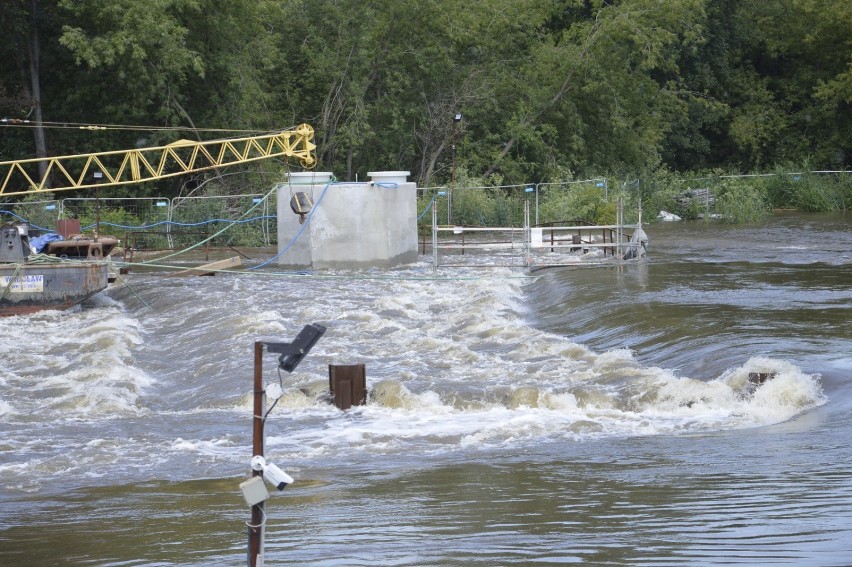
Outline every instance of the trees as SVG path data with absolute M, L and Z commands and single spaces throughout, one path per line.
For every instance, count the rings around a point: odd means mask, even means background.
M 143 3 L 127 0 L 59 0 L 59 6 L 68 12 L 69 22 L 64 25 L 59 43 L 70 51 L 81 73 L 92 82 L 75 84 L 75 98 L 99 99 L 101 113 L 112 118 L 122 118 L 118 123 L 173 125 L 185 122 L 195 124 L 184 108 L 191 81 L 204 78 L 205 62 L 199 53 L 188 45 L 189 31 L 185 22 L 200 14 L 200 3 L 194 0 L 153 0 Z M 101 89 L 111 83 L 117 87 L 106 91 Z M 100 92 L 93 92 L 92 86 L 101 88 Z
M 0 90 L 0 94 L 10 106 L 28 108 L 26 118 L 35 125 L 32 131 L 36 157 L 47 157 L 47 141 L 43 125 L 44 117 L 41 82 L 42 48 L 41 30 L 48 27 L 46 14 L 38 0 L 13 0 L 0 6 L 0 28 L 9 42 L 2 59 L 13 61 L 19 73 L 19 81 L 10 80 L 9 84 L 18 86 Z
M 788 0 L 776 3 L 749 2 L 745 9 L 758 25 L 759 33 L 755 47 L 755 66 L 763 77 L 772 100 L 763 106 L 779 109 L 786 119 L 779 125 L 776 142 L 763 157 L 764 161 L 801 160 L 803 156 L 812 156 L 817 162 L 833 166 L 849 165 L 852 148 L 852 5 L 842 0 Z
M 695 51 L 681 53 L 682 82 L 704 96 L 709 103 L 693 124 L 690 137 L 673 145 L 667 160 L 675 168 L 707 166 L 769 168 L 778 163 L 802 162 L 809 159 L 825 168 L 849 167 L 851 161 L 852 76 L 852 6 L 841 0 L 785 0 L 773 2 L 714 0 L 708 4 L 706 42 Z
M 0 4 L 0 24 L 7 40 L 0 47 L 0 110 L 7 118 L 62 123 L 139 125 L 140 129 L 77 130 L 73 129 L 21 130 L 5 129 L 0 141 L 0 159 L 111 149 L 205 135 L 204 128 L 277 129 L 307 121 L 316 127 L 320 167 L 350 179 L 378 169 L 407 169 L 421 186 L 449 181 L 452 167 L 453 116 L 460 111 L 465 119 L 456 125 L 458 169 L 496 184 L 557 180 L 570 176 L 643 171 L 663 166 L 678 170 L 717 167 L 769 168 L 778 163 L 810 161 L 816 167 L 847 167 L 852 159 L 852 10 L 843 0 L 479 0 L 231 0 L 11 0 Z

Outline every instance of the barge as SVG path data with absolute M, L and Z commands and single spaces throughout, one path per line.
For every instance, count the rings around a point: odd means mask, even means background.
M 79 235 L 63 237 L 58 235 L 37 248 L 31 244 L 28 224 L 23 222 L 0 225 L 0 316 L 26 315 L 44 310 L 63 310 L 78 304 L 106 288 L 112 279 L 108 255 L 119 242 L 113 237 L 103 236 L 90 238 Z

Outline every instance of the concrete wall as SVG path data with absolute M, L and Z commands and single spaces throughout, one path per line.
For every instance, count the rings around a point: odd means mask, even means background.
M 278 259 L 278 265 L 294 268 L 343 268 L 384 267 L 415 262 L 418 257 L 416 194 L 416 184 L 406 181 L 407 172 L 370 172 L 371 182 L 359 183 L 329 183 L 331 173 L 307 172 L 291 175 L 288 183 L 278 185 L 278 233 L 279 251 L 290 246 Z M 299 225 L 299 216 L 292 211 L 289 200 L 297 192 L 305 192 L 314 201 L 314 209 L 305 225 Z

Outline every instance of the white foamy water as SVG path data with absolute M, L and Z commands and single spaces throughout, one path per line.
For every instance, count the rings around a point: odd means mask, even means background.
M 139 322 L 125 314 L 121 305 L 101 298 L 96 307 L 68 312 L 45 312 L 29 317 L 0 318 L 0 332 L 9 339 L 0 342 L 0 358 L 3 362 L 2 383 L 5 413 L 9 419 L 34 420 L 64 420 L 89 419 L 126 413 L 134 414 L 146 410 L 137 403 L 141 392 L 153 384 L 154 379 L 143 370 L 135 366 L 134 353 L 143 343 L 139 330 Z
M 268 502 L 267 564 L 362 564 L 493 565 L 543 563 L 714 565 L 719 563 L 841 565 L 849 556 L 852 530 L 847 442 L 850 431 L 850 265 L 837 239 L 849 233 L 844 219 L 825 218 L 833 247 L 822 248 L 813 231 L 796 217 L 767 230 L 700 225 L 695 228 L 668 223 L 651 231 L 653 257 L 643 266 L 545 271 L 532 280 L 512 270 L 446 269 L 434 274 L 427 265 L 356 273 L 272 274 L 183 279 L 133 274 L 126 280 L 151 308 L 120 283 L 78 310 L 0 320 L 0 542 L 0 563 L 12 565 L 84 565 L 243 565 L 247 507 L 237 487 L 249 474 L 254 342 L 289 342 L 306 323 L 319 322 L 329 329 L 294 374 L 280 375 L 284 394 L 266 422 L 266 455 L 297 481 Z M 327 404 L 328 364 L 366 364 L 369 404 L 342 412 Z M 263 356 L 264 384 L 279 383 L 275 354 Z M 781 235 L 790 242 L 808 242 L 807 249 L 776 249 Z M 751 373 L 774 375 L 759 388 L 748 381 Z
M 117 285 L 94 303 L 76 311 L 0 320 L 0 331 L 6 336 L 26 325 L 26 345 L 4 341 L 0 351 L 5 362 L 0 380 L 6 449 L 0 476 L 13 487 L 36 465 L 47 483 L 53 474 L 82 484 L 92 475 L 160 477 L 175 475 L 175 463 L 190 457 L 208 474 L 240 474 L 250 447 L 252 348 L 254 340 L 288 342 L 309 321 L 327 325 L 328 331 L 295 374 L 280 376 L 285 393 L 267 423 L 268 450 L 300 466 L 319 458 L 347 461 L 361 455 L 435 455 L 601 438 L 677 434 L 749 428 L 785 421 L 826 401 L 817 378 L 782 360 L 754 358 L 711 380 L 694 379 L 664 368 L 642 366 L 628 349 L 595 352 L 564 337 L 538 330 L 531 323 L 524 290 L 537 282 L 512 271 L 455 270 L 437 275 L 425 266 L 392 271 L 295 277 L 271 274 L 166 280 L 153 276 L 133 278 L 131 286 L 153 307 L 147 308 L 126 289 Z M 368 404 L 342 413 L 326 402 L 328 364 L 366 364 L 370 394 Z M 756 389 L 747 382 L 749 372 L 775 373 L 775 379 Z M 265 383 L 279 382 L 275 356 L 265 355 Z

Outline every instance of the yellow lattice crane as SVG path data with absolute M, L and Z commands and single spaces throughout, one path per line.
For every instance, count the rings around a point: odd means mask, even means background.
M 180 140 L 164 146 L 64 156 L 0 162 L 0 197 L 45 192 L 53 192 L 147 182 L 207 170 L 277 157 L 296 157 L 305 168 L 313 168 L 316 162 L 313 128 L 305 123 L 293 129 L 267 134 L 207 141 Z

